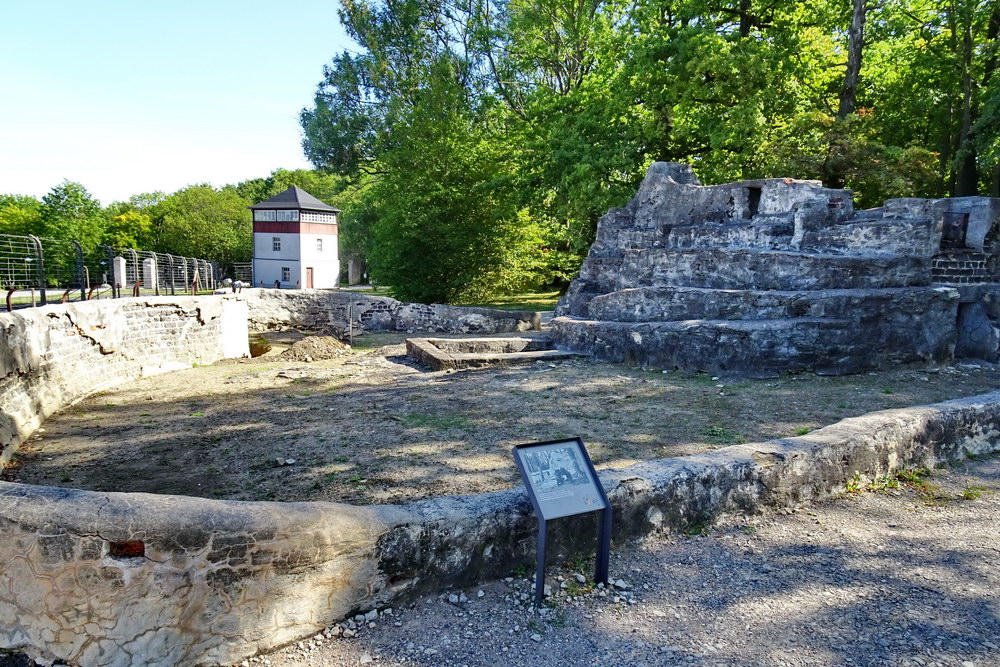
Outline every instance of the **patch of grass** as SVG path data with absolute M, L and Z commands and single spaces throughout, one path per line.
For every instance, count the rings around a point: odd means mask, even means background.
M 896 474 L 896 478 L 900 481 L 912 485 L 923 483 L 924 479 L 930 475 L 930 471 L 925 468 L 917 468 L 915 469 L 907 469 Z
M 525 563 L 520 563 L 522 564 L 517 565 L 513 571 L 513 576 L 517 578 L 523 578 L 527 577 L 532 574 L 533 571 L 529 565 Z
M 874 479 L 868 486 L 868 490 L 875 492 L 887 492 L 890 490 L 898 489 L 900 485 L 898 479 L 892 475 L 887 475 Z
M 746 441 L 745 437 L 720 424 L 712 424 L 703 429 L 700 433 L 704 436 L 712 443 L 721 445 L 728 444 L 739 444 Z
M 860 474 L 856 474 L 846 482 L 846 492 L 853 495 L 860 494 L 864 489 L 864 488 Z
M 464 306 L 488 308 L 511 311 L 553 311 L 560 296 L 560 291 L 546 292 L 528 293 L 497 297 L 486 303 L 475 303 L 455 304 Z
M 707 514 L 702 514 L 684 529 L 683 534 L 689 537 L 700 536 L 704 536 L 709 534 L 713 521 L 712 517 Z
M 65 471 L 61 473 L 60 477 L 60 481 L 64 483 L 72 482 L 72 478 L 69 473 Z
M 195 412 L 190 414 L 191 417 L 196 417 L 198 418 L 205 417 L 205 414 L 202 412 Z
M 412 413 L 408 413 L 403 416 L 402 420 L 405 426 L 419 428 L 423 427 L 428 428 L 442 429 L 457 428 L 467 428 L 470 424 L 469 418 L 463 415 L 442 413 L 436 414 Z
M 582 584 L 576 581 L 574 577 L 566 581 L 566 586 L 563 590 L 569 595 L 574 596 L 585 594 L 593 589 L 593 585 L 587 584 Z
M 813 427 L 801 427 L 795 430 L 795 436 L 802 436 L 806 435 L 814 430 Z
M 936 506 L 954 498 L 941 490 L 939 486 L 930 483 L 925 479 L 932 474 L 927 468 L 917 468 L 915 469 L 908 469 L 896 474 L 896 478 L 900 481 L 906 484 L 919 494 L 924 503 L 931 506 Z
M 966 500 L 974 500 L 980 498 L 983 492 L 987 491 L 987 487 L 979 485 L 970 485 L 962 492 L 961 497 Z
M 888 395 L 894 394 L 896 392 L 891 388 L 887 387 L 882 389 L 882 393 Z

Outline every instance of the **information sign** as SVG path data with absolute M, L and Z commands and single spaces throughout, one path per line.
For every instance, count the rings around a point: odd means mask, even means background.
M 544 591 L 544 573 L 546 550 L 546 521 L 589 512 L 600 512 L 595 580 L 606 584 L 608 580 L 611 526 L 611 507 L 581 438 L 563 440 L 531 443 L 514 446 L 513 451 L 514 458 L 539 521 L 539 534 L 536 573 L 535 606 L 540 605 Z

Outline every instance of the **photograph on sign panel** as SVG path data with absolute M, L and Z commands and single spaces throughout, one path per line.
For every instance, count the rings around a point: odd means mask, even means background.
M 549 449 L 534 451 L 529 449 L 524 452 L 524 460 L 534 486 L 539 491 L 548 491 L 562 487 L 587 484 L 589 480 L 584 462 L 575 446 L 567 446 L 554 449 Z

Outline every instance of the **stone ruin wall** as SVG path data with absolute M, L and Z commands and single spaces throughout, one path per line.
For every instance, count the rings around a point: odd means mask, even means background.
M 0 315 L 0 464 L 6 463 L 23 440 L 40 425 L 46 417 L 88 395 L 137 378 L 200 364 L 209 364 L 228 357 L 249 356 L 246 330 L 247 304 L 234 299 L 208 296 L 94 300 L 89 302 L 25 309 Z
M 356 336 L 366 332 L 408 332 L 467 333 L 486 334 L 523 331 L 540 328 L 540 313 L 527 311 L 504 311 L 495 309 L 400 302 L 392 298 L 359 294 L 347 291 L 317 290 L 284 290 L 257 289 L 243 291 L 239 296 L 247 301 L 250 310 L 249 323 L 251 330 L 260 331 L 277 328 L 300 327 L 328 332 L 345 339 L 350 331 Z
M 238 502 L 161 495 L 106 493 L 0 482 L 0 650 L 14 650 L 48 663 L 59 660 L 84 666 L 229 664 L 311 634 L 348 615 L 403 601 L 420 593 L 506 575 L 515 564 L 532 561 L 536 520 L 522 489 L 472 496 L 451 496 L 401 505 L 359 506 L 325 503 Z M 615 510 L 615 538 L 619 541 L 657 531 L 677 531 L 723 514 L 798 503 L 838 491 L 857 474 L 869 477 L 995 450 L 1000 439 L 1000 392 L 931 406 L 883 412 L 844 421 L 801 437 L 725 448 L 702 456 L 646 462 L 600 475 Z M 186 297 L 109 301 L 49 307 L 3 315 L 4 405 L 22 413 L 5 413 L 9 423 L 27 429 L 25 399 L 50 412 L 111 381 L 245 353 L 249 298 Z M 567 554 L 585 554 L 592 549 L 593 523 L 582 517 L 553 524 L 550 537 Z
M 818 182 L 787 179 L 765 179 L 702 187 L 688 165 L 654 162 L 632 202 L 603 216 L 581 274 L 558 305 L 552 331 L 560 347 L 615 361 L 672 368 L 759 375 L 808 370 L 828 374 L 843 374 L 907 363 L 945 363 L 957 354 L 995 361 L 1000 357 L 1000 293 L 997 236 L 1000 230 L 1000 199 L 977 197 L 931 200 L 910 198 L 890 200 L 878 209 L 855 211 L 850 191 L 823 188 Z

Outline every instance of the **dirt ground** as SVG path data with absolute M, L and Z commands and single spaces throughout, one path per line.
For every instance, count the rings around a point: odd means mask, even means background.
M 824 377 L 802 374 L 767 380 L 731 379 L 578 360 L 501 369 L 427 373 L 404 358 L 403 335 L 371 335 L 357 339 L 352 350 L 330 352 L 331 359 L 315 360 L 325 347 L 312 341 L 283 357 L 282 351 L 303 338 L 301 333 L 287 332 L 267 336 L 273 348 L 266 356 L 183 370 L 137 381 L 93 396 L 51 417 L 22 448 L 2 477 L 11 481 L 109 491 L 165 493 L 244 500 L 329 500 L 356 503 L 396 503 L 434 495 L 476 493 L 509 488 L 519 483 L 509 449 L 517 443 L 582 436 L 597 468 L 623 467 L 643 459 L 699 453 L 733 444 L 801 434 L 841 419 L 876 410 L 929 403 L 996 390 L 1000 379 L 995 365 L 975 361 L 938 369 L 911 369 L 844 377 Z

